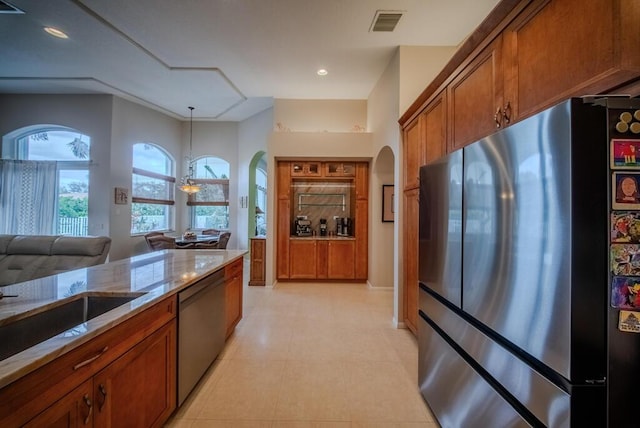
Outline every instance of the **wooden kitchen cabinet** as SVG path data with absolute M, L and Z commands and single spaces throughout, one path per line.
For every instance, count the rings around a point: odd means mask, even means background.
M 368 276 L 369 178 L 369 162 L 319 161 L 323 172 L 321 177 L 303 177 L 295 176 L 292 169 L 287 181 L 286 173 L 278 174 L 278 187 L 289 187 L 289 198 L 277 199 L 276 262 L 276 276 L 278 280 L 351 280 L 366 281 Z M 303 205 L 305 209 L 323 209 L 334 206 L 342 206 L 343 215 L 352 219 L 349 239 L 333 238 L 329 236 L 303 237 L 294 236 L 292 204 L 296 214 Z M 326 194 L 332 196 L 342 196 L 340 202 L 335 204 L 333 200 L 310 201 L 312 196 L 322 195 L 319 191 L 313 194 L 301 192 L 298 196 L 305 196 L 304 203 L 300 202 L 301 197 L 294 197 L 294 183 L 312 186 L 343 186 L 345 195 Z M 322 218 L 327 218 L 331 223 L 329 231 L 335 233 L 335 218 L 326 214 Z M 287 165 L 302 164 L 306 162 L 287 161 Z M 278 195 L 284 195 L 285 191 L 278 191 Z M 278 170 L 284 169 L 278 163 Z
M 355 163 L 351 162 L 327 162 L 324 164 L 325 168 L 324 173 L 325 177 L 351 177 L 355 176 Z
M 290 279 L 317 279 L 316 262 L 316 239 L 292 239 L 290 242 Z
M 98 403 L 103 403 L 103 407 L 112 400 L 120 400 L 122 396 L 131 396 L 139 412 L 152 422 L 148 425 L 113 424 L 112 426 L 161 426 L 176 407 L 176 333 L 176 297 L 172 296 L 162 301 L 23 377 L 0 390 L 0 427 L 34 426 L 100 426 L 104 420 L 98 413 Z M 118 367 L 126 367 L 121 361 L 129 361 L 134 355 L 144 359 L 145 363 L 137 366 L 137 376 L 143 376 L 144 383 L 131 382 L 107 383 L 102 375 Z M 157 389 L 154 379 L 162 377 L 167 382 Z M 118 413 L 110 413 L 109 420 L 122 420 Z M 145 383 L 158 390 L 147 393 Z M 100 385 L 106 389 L 106 401 L 100 401 L 104 397 Z M 84 425 L 90 407 L 91 419 Z M 111 412 L 120 412 L 119 406 L 114 406 Z M 165 348 L 150 345 L 162 342 Z M 147 401 L 147 396 L 152 396 L 153 404 Z M 158 372 L 160 367 L 164 367 L 166 371 Z
M 355 240 L 330 240 L 328 246 L 328 255 L 327 259 L 328 263 L 328 276 L 333 279 L 355 279 L 355 262 L 354 258 L 355 254 Z
M 289 248 L 291 231 L 291 226 L 290 199 L 277 200 L 277 216 L 276 225 L 277 229 L 276 238 L 276 274 L 278 279 L 288 279 L 290 276 Z
M 94 405 L 92 393 L 92 388 L 93 382 L 88 380 L 63 397 L 37 416 L 24 425 L 24 428 L 51 427 L 60 428 L 68 428 L 93 427 L 93 415 Z
M 587 2 L 579 0 L 546 1 L 535 0 L 504 29 L 504 56 L 507 60 L 505 70 L 505 100 L 510 101 L 513 117 L 520 120 L 572 96 L 590 94 L 607 93 L 610 89 L 640 76 L 640 3 L 636 0 L 591 0 Z
M 404 192 L 404 206 L 405 226 L 403 230 L 404 270 L 403 268 L 404 296 L 404 318 L 406 326 L 415 334 L 417 334 L 418 300 L 418 290 L 419 286 L 418 271 L 418 261 L 419 255 L 418 251 L 419 237 L 419 189 L 414 189 Z
M 296 177 L 318 177 L 322 176 L 321 162 L 309 161 L 300 162 L 298 161 L 291 161 L 291 176 Z
M 127 426 L 144 427 L 161 427 L 176 407 L 176 354 L 175 350 L 176 334 L 176 322 L 173 321 L 154 333 L 93 377 L 93 409 L 94 427 L 123 427 Z
M 329 240 L 318 240 L 316 246 L 316 275 L 317 279 L 328 279 L 328 254 Z
M 242 318 L 243 298 L 243 260 L 239 259 L 225 267 L 224 276 L 225 274 L 225 303 L 226 325 L 226 333 L 225 337 L 228 338 L 234 330 L 236 326 Z
M 449 131 L 449 152 L 459 149 L 495 131 L 504 125 L 504 119 L 502 45 L 502 37 L 499 36 L 466 66 L 462 70 L 449 85 L 447 90 Z
M 266 239 L 263 237 L 253 237 L 250 241 L 250 276 L 248 284 L 250 286 L 264 286 L 266 278 L 265 270 L 266 266 Z
M 446 91 L 442 91 L 425 109 L 423 114 L 424 126 L 424 143 L 422 144 L 424 148 L 424 164 L 428 163 L 441 157 L 446 153 L 447 135 L 447 95 Z
M 368 200 L 369 196 L 369 172 L 368 163 L 361 162 L 357 163 L 355 171 L 355 184 L 356 200 Z
M 354 261 L 355 279 L 366 280 L 368 277 L 368 235 L 367 231 L 368 227 L 368 217 L 369 207 L 368 200 L 357 200 L 356 205 L 355 236 L 358 237 L 354 243 L 355 247 Z
M 424 115 L 420 114 L 409 123 L 403 130 L 404 158 L 404 189 L 409 189 L 419 187 L 419 168 L 424 162 L 424 152 L 423 148 L 424 142 Z
M 277 162 L 276 172 L 277 178 L 276 176 L 277 199 L 280 200 L 289 200 L 290 196 L 290 185 L 289 185 L 291 178 L 291 167 L 289 162 L 283 161 Z

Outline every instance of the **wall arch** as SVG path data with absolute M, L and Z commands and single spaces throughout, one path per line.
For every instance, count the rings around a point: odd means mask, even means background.
M 384 146 L 379 150 L 372 163 L 371 188 L 371 219 L 373 232 L 370 241 L 369 253 L 371 254 L 371 259 L 369 276 L 372 287 L 394 289 L 395 250 L 396 244 L 394 229 L 395 223 L 382 222 L 382 185 L 395 185 L 394 173 L 395 169 L 395 156 L 390 146 Z M 394 200 L 394 212 L 397 212 L 397 196 Z
M 251 237 L 255 236 L 256 226 L 256 170 L 260 167 L 267 171 L 267 159 L 265 151 L 257 151 L 251 159 L 249 166 L 249 178 L 248 201 L 247 205 L 249 214 L 247 218 L 247 236 Z M 265 213 L 265 217 L 267 214 L 267 208 L 266 204 L 261 208 Z

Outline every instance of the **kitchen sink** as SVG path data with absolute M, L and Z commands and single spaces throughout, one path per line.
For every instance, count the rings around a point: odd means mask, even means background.
M 87 321 L 135 299 L 145 293 L 132 293 L 112 295 L 84 293 L 62 301 L 54 306 L 34 314 L 0 326 L 0 361 L 7 358 L 61 333 L 69 331 L 69 335 L 74 335 L 74 326 L 78 331 L 82 330 L 82 324 Z

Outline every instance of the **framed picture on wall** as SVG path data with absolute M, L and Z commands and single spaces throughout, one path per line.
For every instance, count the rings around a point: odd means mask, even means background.
M 115 190 L 115 204 L 127 204 L 128 202 L 128 189 L 126 188 L 116 187 Z
M 382 222 L 394 222 L 394 185 L 382 185 Z

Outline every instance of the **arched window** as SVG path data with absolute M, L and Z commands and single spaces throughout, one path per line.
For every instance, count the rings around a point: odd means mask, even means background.
M 135 143 L 133 147 L 132 201 L 132 211 L 131 234 L 145 233 L 151 231 L 167 231 L 172 229 L 174 218 L 174 191 L 175 177 L 173 176 L 174 162 L 164 149 L 151 143 Z
M 8 215 L 4 216 L 0 226 L 0 233 L 88 235 L 88 212 L 90 145 L 91 138 L 74 129 L 60 126 L 46 125 L 40 125 L 27 128 L 3 138 L 3 159 L 0 169 L 0 202 Z
M 199 192 L 189 195 L 187 205 L 191 206 L 191 229 L 205 229 L 209 228 L 220 229 L 228 229 L 229 225 L 229 163 L 222 159 L 215 157 L 202 157 L 195 160 L 193 164 L 195 177 L 194 181 L 203 187 Z

